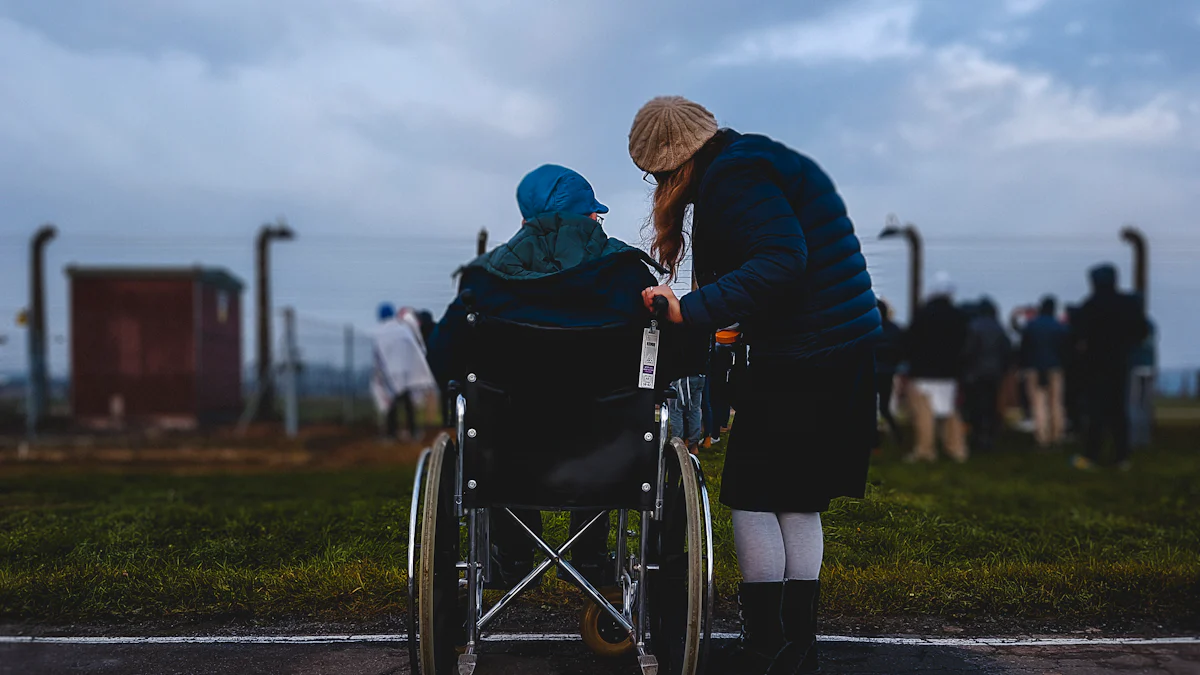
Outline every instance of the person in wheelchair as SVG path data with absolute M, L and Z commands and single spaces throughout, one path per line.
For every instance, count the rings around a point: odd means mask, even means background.
M 604 233 L 601 222 L 608 208 L 597 200 L 586 178 L 566 167 L 548 164 L 531 171 L 520 183 L 515 193 L 522 219 L 520 229 L 511 239 L 460 268 L 459 292 L 434 330 L 429 340 L 427 358 L 437 380 L 445 391 L 448 382 L 466 377 L 463 359 L 469 329 L 467 316 L 470 312 L 533 325 L 572 328 L 590 328 L 623 324 L 645 324 L 649 317 L 641 297 L 642 288 L 659 283 L 655 274 L 667 271 L 644 252 Z M 492 588 L 508 589 L 532 569 L 534 550 L 516 523 L 504 517 L 491 520 Z M 608 556 L 608 527 L 591 527 L 571 549 L 572 564 L 596 587 L 613 586 L 615 570 Z M 697 362 L 696 373 L 703 365 L 703 347 L 696 338 L 691 358 L 660 353 L 660 377 L 672 379 L 684 374 L 684 361 Z M 539 537 L 542 531 L 540 512 L 524 510 L 516 514 Z M 572 511 L 571 535 L 593 519 L 597 513 Z

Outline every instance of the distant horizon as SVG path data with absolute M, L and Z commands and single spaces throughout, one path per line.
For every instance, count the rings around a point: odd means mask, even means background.
M 340 354 L 342 332 L 347 324 L 366 336 L 375 324 L 375 309 L 382 300 L 429 310 L 438 319 L 457 290 L 451 271 L 475 257 L 475 237 L 425 236 L 421 237 L 309 234 L 300 229 L 296 240 L 272 245 L 272 288 L 276 342 L 280 341 L 279 316 L 285 306 L 295 307 L 300 324 L 300 342 L 312 339 L 308 347 Z M 1017 306 L 1034 306 L 1047 291 L 1057 296 L 1061 307 L 1081 301 L 1088 293 L 1086 269 L 1101 262 L 1113 262 L 1119 269 L 1121 287 L 1128 290 L 1131 282 L 1131 253 L 1114 232 L 1108 241 L 1046 239 L 1019 236 L 984 238 L 926 236 L 926 285 L 937 271 L 951 270 L 958 302 L 974 301 L 985 294 L 998 304 L 1004 317 Z M 255 297 L 252 232 L 243 238 L 198 235 L 175 244 L 168 237 L 76 236 L 64 227 L 60 235 L 46 250 L 46 283 L 50 368 L 63 373 L 69 360 L 67 267 L 111 268 L 138 267 L 151 257 L 150 267 L 201 267 L 225 270 L 244 284 L 242 298 L 244 354 L 254 353 Z M 1200 341 L 1188 340 L 1187 307 L 1193 301 L 1190 289 L 1174 287 L 1162 277 L 1163 270 L 1192 257 L 1188 238 L 1175 238 L 1176 244 L 1151 236 L 1150 314 L 1159 328 L 1159 360 L 1165 368 L 1200 367 Z M 877 293 L 889 301 L 901 323 L 907 322 L 907 252 L 903 242 L 875 238 L 867 227 L 858 226 Z M 25 368 L 25 330 L 10 323 L 0 330 L 9 340 L 0 347 L 0 370 L 17 373 Z M 338 274 L 346 265 L 378 271 L 360 280 Z M 515 224 L 509 232 L 492 227 L 489 248 L 505 240 L 520 227 Z M 690 287 L 690 263 L 687 259 L 674 286 L 681 291 Z M 0 321 L 11 321 L 20 306 L 0 306 Z M 1049 278 L 1060 287 L 1044 287 L 1041 280 Z M 323 252 L 316 257 L 302 253 L 313 249 Z M 1013 277 L 1002 271 L 1010 268 L 1021 273 Z

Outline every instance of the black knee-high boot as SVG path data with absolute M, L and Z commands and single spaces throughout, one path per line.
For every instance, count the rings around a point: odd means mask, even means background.
M 712 666 L 706 671 L 726 675 L 764 675 L 785 643 L 780 612 L 784 590 L 784 582 L 757 582 L 739 584 L 738 601 L 742 625 L 741 635 L 736 642 L 714 653 Z
M 781 617 L 783 633 L 786 644 L 779 652 L 768 671 L 768 675 L 790 675 L 817 672 L 819 668 L 816 641 L 817 609 L 819 596 L 819 580 L 787 580 L 784 585 L 781 607 Z

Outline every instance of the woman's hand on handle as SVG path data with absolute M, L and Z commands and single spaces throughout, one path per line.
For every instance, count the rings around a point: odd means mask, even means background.
M 642 295 L 643 301 L 648 311 L 653 312 L 653 302 L 655 297 L 662 297 L 667 300 L 668 306 L 666 318 L 669 322 L 678 324 L 683 322 L 679 301 L 672 289 L 667 284 L 654 287 L 649 287 L 643 290 Z

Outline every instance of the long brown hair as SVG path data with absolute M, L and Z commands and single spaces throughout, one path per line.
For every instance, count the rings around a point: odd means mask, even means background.
M 654 231 L 651 252 L 670 273 L 670 278 L 674 279 L 685 252 L 685 242 L 684 223 L 687 205 L 694 199 L 693 181 L 695 170 L 695 157 L 693 156 L 677 169 L 666 175 L 660 176 L 653 197 L 653 207 L 650 221 Z
M 678 267 L 685 255 L 686 247 L 684 224 L 688 204 L 694 204 L 698 196 L 699 185 L 712 162 L 728 143 L 728 135 L 725 130 L 720 130 L 701 147 L 693 156 L 672 172 L 665 174 L 656 174 L 657 186 L 654 193 L 652 214 L 647 223 L 653 227 L 654 235 L 650 251 L 669 272 L 672 280 L 676 277 Z

